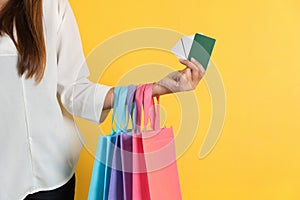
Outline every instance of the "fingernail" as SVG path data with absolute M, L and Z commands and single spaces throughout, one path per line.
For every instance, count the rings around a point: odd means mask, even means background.
M 197 60 L 192 57 L 191 58 L 191 61 L 195 61 Z

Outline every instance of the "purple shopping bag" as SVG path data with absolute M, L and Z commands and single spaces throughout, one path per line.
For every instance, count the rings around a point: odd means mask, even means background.
M 132 200 L 132 139 L 131 130 L 127 131 L 129 121 L 134 122 L 134 114 L 135 110 L 133 108 L 133 103 L 136 87 L 137 86 L 131 85 L 128 88 L 126 102 L 128 106 L 128 122 L 125 123 L 126 119 L 125 115 L 122 115 L 123 121 L 124 131 L 122 131 L 116 136 L 115 147 L 113 155 L 113 159 L 111 177 L 109 190 L 108 199 L 115 200 Z

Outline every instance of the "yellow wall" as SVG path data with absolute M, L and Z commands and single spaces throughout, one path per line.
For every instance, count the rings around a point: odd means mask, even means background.
M 147 27 L 152 26 L 173 29 L 188 35 L 199 32 L 215 37 L 217 41 L 213 55 L 213 59 L 221 73 L 226 91 L 227 101 L 227 111 L 225 123 L 221 138 L 212 152 L 204 160 L 199 160 L 197 156 L 209 123 L 209 111 L 205 106 L 209 101 L 206 87 L 201 82 L 196 93 L 203 109 L 201 115 L 203 122 L 193 143 L 189 149 L 178 161 L 180 179 L 184 199 L 202 199 L 206 200 L 215 199 L 242 200 L 251 199 L 300 199 L 300 163 L 299 159 L 300 153 L 299 145 L 300 137 L 299 121 L 300 117 L 300 106 L 299 102 L 300 92 L 299 60 L 300 34 L 300 2 L 295 0 L 254 0 L 250 1 L 236 0 L 223 1 L 219 0 L 187 0 L 183 1 L 173 0 L 140 0 L 118 1 L 88 0 L 89 1 L 70 0 L 80 28 L 86 56 L 100 43 L 109 37 L 120 32 L 140 27 Z M 92 156 L 84 149 L 81 155 L 77 169 L 76 200 L 86 199 L 93 162 Z M 151 62 L 152 53 L 147 56 L 133 56 L 118 63 L 128 66 Z M 177 126 L 176 111 L 167 124 Z M 165 63 L 164 56 L 153 55 L 154 61 Z M 173 97 L 166 96 L 161 98 L 163 104 Z M 166 59 L 174 63 L 175 58 L 166 54 Z M 105 80 L 104 84 L 113 84 L 113 81 Z M 121 76 L 116 71 L 114 77 Z

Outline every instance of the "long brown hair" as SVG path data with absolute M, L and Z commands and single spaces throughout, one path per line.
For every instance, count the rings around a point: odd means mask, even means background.
M 19 55 L 18 73 L 20 77 L 27 71 L 26 79 L 31 78 L 35 75 L 35 80 L 38 84 L 41 81 L 44 75 L 46 64 L 46 52 L 45 41 L 43 31 L 43 13 L 42 0 L 9 0 L 0 11 L 0 35 L 3 35 L 5 33 L 12 39 L 18 51 Z M 14 24 L 16 29 L 16 34 L 17 40 L 14 36 L 13 32 Z

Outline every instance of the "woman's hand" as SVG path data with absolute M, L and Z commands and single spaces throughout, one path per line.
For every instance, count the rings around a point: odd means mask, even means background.
M 192 58 L 191 61 L 182 59 L 178 60 L 187 67 L 183 70 L 175 71 L 169 74 L 164 78 L 153 85 L 153 89 L 152 96 L 158 96 L 170 93 L 180 92 L 194 90 L 204 75 L 205 74 L 205 70 L 201 64 L 199 62 Z M 107 110 L 112 108 L 113 107 L 114 97 L 114 88 L 110 89 L 106 96 L 103 107 L 103 110 Z
M 164 78 L 158 82 L 154 84 L 153 89 L 153 96 L 157 96 L 170 93 L 180 92 L 194 90 L 204 75 L 205 74 L 205 70 L 201 64 L 196 60 L 192 58 L 191 61 L 183 59 L 178 60 L 182 63 L 182 64 L 186 66 L 186 68 L 182 70 L 176 71 L 169 74 Z

